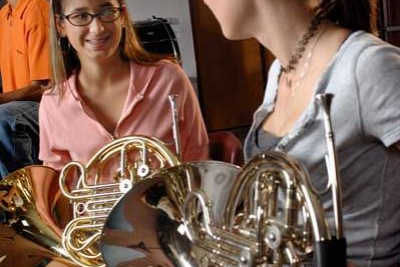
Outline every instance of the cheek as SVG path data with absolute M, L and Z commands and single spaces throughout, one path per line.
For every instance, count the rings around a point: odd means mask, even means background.
M 113 37 L 115 44 L 116 42 L 118 46 L 120 41 L 121 41 L 123 29 L 122 26 L 116 26 L 115 28 L 111 29 L 110 28 L 110 32 L 113 32 Z
M 68 39 L 75 42 L 75 41 L 77 38 L 77 33 L 73 30 L 67 30 L 65 31 L 67 38 L 68 36 Z
M 65 31 L 67 37 L 71 45 L 76 49 L 83 44 L 81 40 L 82 34 L 77 30 L 71 29 L 69 29 Z

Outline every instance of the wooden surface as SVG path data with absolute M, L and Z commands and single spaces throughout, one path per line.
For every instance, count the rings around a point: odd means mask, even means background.
M 389 19 L 389 26 L 400 26 L 400 2 L 397 0 L 387 0 L 388 13 Z
M 383 28 L 383 37 L 389 42 L 397 46 L 400 46 L 400 0 L 381 0 L 380 7 L 381 7 L 380 14 L 381 23 Z

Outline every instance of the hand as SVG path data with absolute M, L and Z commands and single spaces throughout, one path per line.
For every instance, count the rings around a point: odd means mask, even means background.
M 3 93 L 0 93 L 0 104 L 4 104 L 8 102 L 7 98 L 5 97 Z
M 42 95 L 44 91 L 52 87 L 52 83 L 48 80 L 42 80 L 38 81 L 34 81 L 29 85 L 25 87 L 17 89 L 13 91 L 5 93 L 0 94 L 0 104 L 9 103 L 7 102 L 16 101 L 40 101 Z

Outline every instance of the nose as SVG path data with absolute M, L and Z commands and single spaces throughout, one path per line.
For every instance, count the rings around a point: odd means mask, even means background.
M 103 21 L 102 23 L 98 17 L 94 17 L 92 21 L 89 25 L 91 33 L 92 32 L 102 32 L 104 29 Z

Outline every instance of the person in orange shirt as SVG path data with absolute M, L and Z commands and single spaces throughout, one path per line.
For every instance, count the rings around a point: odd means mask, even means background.
M 27 165 L 37 163 L 38 145 L 38 103 L 44 90 L 48 84 L 51 76 L 49 54 L 48 25 L 49 3 L 45 0 L 10 0 L 0 9 L 0 73 L 2 80 L 2 93 L 0 93 L 0 179 L 12 171 Z

